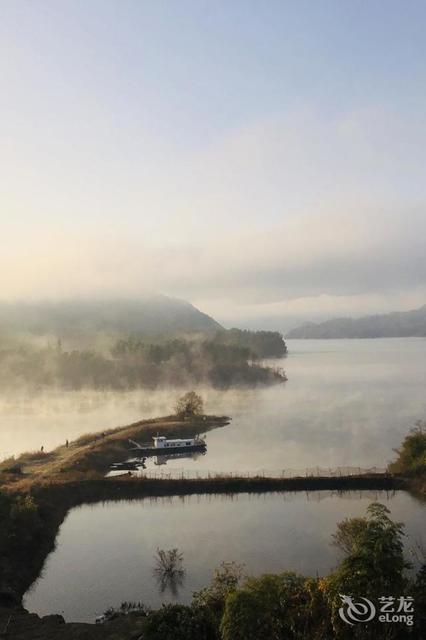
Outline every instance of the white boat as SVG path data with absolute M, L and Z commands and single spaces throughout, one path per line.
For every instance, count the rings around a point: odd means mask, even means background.
M 137 451 L 142 455 L 164 455 L 174 453 L 189 451 L 198 451 L 206 448 L 206 444 L 204 440 L 198 437 L 191 438 L 169 439 L 164 436 L 157 436 L 159 435 L 153 437 L 153 445 L 145 444 L 140 444 L 133 440 L 128 441 L 135 446 L 130 451 Z

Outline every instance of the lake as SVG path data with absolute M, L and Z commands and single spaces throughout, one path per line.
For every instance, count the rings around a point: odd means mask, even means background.
M 40 613 L 63 612 L 67 620 L 91 620 L 111 605 L 118 605 L 124 600 L 140 600 L 152 607 L 169 600 L 190 601 L 192 592 L 208 584 L 213 570 L 225 559 L 245 564 L 249 573 L 293 569 L 309 575 L 325 574 L 338 562 L 338 551 L 329 543 L 337 522 L 346 517 L 360 515 L 374 498 L 386 502 L 395 518 L 407 524 L 407 548 L 420 538 L 424 525 L 424 507 L 407 493 L 386 494 L 354 493 L 342 495 L 319 492 L 314 493 L 216 496 L 111 502 L 72 509 L 61 528 L 56 549 L 47 559 L 43 574 L 24 599 L 28 609 Z M 288 383 L 264 389 L 221 392 L 201 389 L 207 412 L 232 416 L 230 425 L 206 433 L 207 454 L 194 459 L 170 460 L 159 468 L 149 459 L 147 468 L 189 473 L 278 471 L 319 466 L 324 468 L 341 466 L 384 467 L 410 427 L 419 419 L 426 418 L 426 339 L 382 339 L 372 340 L 288 341 L 289 357 L 277 363 L 286 369 Z M 129 423 L 142 418 L 170 413 L 179 392 L 173 389 L 154 392 L 49 392 L 30 397 L 22 393 L 3 400 L 0 450 L 15 452 L 45 446 L 46 450 L 81 434 Z M 161 593 L 153 574 L 155 548 L 179 548 L 183 554 L 186 577 L 174 596 L 169 590 Z
M 230 415 L 232 419 L 230 426 L 207 433 L 207 454 L 196 458 L 170 460 L 160 469 L 201 473 L 260 471 L 275 473 L 290 469 L 301 469 L 319 466 L 325 468 L 343 466 L 366 467 L 384 467 L 393 456 L 393 451 L 416 420 L 426 418 L 426 339 L 418 338 L 366 340 L 288 340 L 289 357 L 274 363 L 284 367 L 289 378 L 287 383 L 263 389 L 220 392 L 204 389 L 197 389 L 204 397 L 207 412 Z M 42 446 L 47 450 L 85 433 L 127 424 L 143 418 L 170 414 L 180 392 L 175 390 L 156 391 L 106 392 L 69 392 L 51 391 L 31 395 L 21 392 L 3 398 L 0 403 L 0 458 Z M 150 459 L 147 468 L 158 469 Z
M 233 496 L 199 496 L 136 500 L 131 502 L 110 502 L 76 508 L 70 511 L 59 532 L 56 549 L 47 559 L 42 575 L 25 597 L 24 607 L 41 615 L 61 612 L 68 621 L 92 621 L 112 605 L 118 606 L 124 600 L 141 601 L 156 608 L 163 602 L 190 602 L 192 593 L 208 584 L 214 569 L 223 561 L 235 561 L 244 565 L 248 574 L 294 570 L 310 576 L 326 574 L 336 565 L 340 557 L 338 550 L 330 544 L 336 523 L 346 517 L 363 515 L 368 504 L 375 499 L 384 502 L 391 510 L 393 518 L 406 523 L 406 553 L 421 540 L 424 527 L 424 507 L 407 493 L 355 492 L 344 494 L 325 492 L 302 493 L 270 493 L 259 495 L 242 494 Z M 181 585 L 167 585 L 163 593 L 154 572 L 157 547 L 164 549 L 178 548 L 183 555 L 183 564 L 186 574 Z

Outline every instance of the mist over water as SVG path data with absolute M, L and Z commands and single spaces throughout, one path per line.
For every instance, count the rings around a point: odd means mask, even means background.
M 339 562 L 339 555 L 330 543 L 336 525 L 342 518 L 362 515 L 370 502 L 378 499 L 391 509 L 393 518 L 405 523 L 409 537 L 405 539 L 407 550 L 423 539 L 424 506 L 407 493 L 363 492 L 343 494 L 324 492 L 225 496 L 194 496 L 187 498 L 150 499 L 82 506 L 70 512 L 60 530 L 55 551 L 47 558 L 42 574 L 26 595 L 25 607 L 40 614 L 61 611 L 67 620 L 92 620 L 111 605 L 117 606 L 124 600 L 138 600 L 155 607 L 169 601 L 189 602 L 193 591 L 208 585 L 214 568 L 227 559 L 246 564 L 248 574 L 292 569 L 308 575 L 326 574 Z M 168 460 L 165 465 L 155 466 L 155 459 L 147 459 L 147 470 L 197 472 L 201 475 L 211 471 L 239 472 L 261 470 L 268 473 L 291 468 L 351 466 L 385 466 L 411 425 L 426 415 L 426 339 L 386 339 L 382 340 L 289 341 L 289 356 L 283 362 L 289 379 L 286 384 L 262 389 L 221 392 L 202 389 L 207 412 L 232 416 L 230 425 L 207 432 L 207 454 L 199 457 Z M 47 394 L 22 401 L 22 405 L 3 404 L 2 411 L 9 419 L 9 431 L 2 431 L 3 447 L 13 438 L 17 450 L 42 440 L 49 447 L 88 431 L 127 423 L 143 417 L 169 413 L 180 390 L 165 390 L 153 392 Z M 153 572 L 156 547 L 167 549 L 178 547 L 184 558 L 185 579 L 176 594 L 159 591 Z
M 385 466 L 407 431 L 419 419 L 426 418 L 426 339 L 416 338 L 370 340 L 288 340 L 289 356 L 275 364 L 283 366 L 288 376 L 288 383 L 258 389 L 221 391 L 203 388 L 197 389 L 205 399 L 205 412 L 231 416 L 231 425 L 207 433 L 207 454 L 196 458 L 170 460 L 160 467 L 154 466 L 154 459 L 148 461 L 148 468 L 164 470 L 170 469 L 204 473 L 219 471 L 229 472 L 263 470 L 269 472 L 290 468 L 350 466 Z M 43 447 L 47 450 L 85 433 L 128 424 L 137 420 L 172 413 L 175 400 L 184 389 L 161 389 L 118 392 L 84 391 L 47 391 L 32 395 L 19 391 L 1 399 L 0 457 Z
M 192 455 L 147 457 L 142 473 L 163 477 L 206 477 L 217 474 L 278 476 L 386 467 L 410 429 L 426 417 L 426 338 L 358 340 L 287 340 L 288 357 L 259 365 L 259 359 L 286 353 L 281 335 L 309 321 L 332 320 L 333 335 L 425 335 L 426 270 L 425 251 L 426 221 L 426 86 L 424 80 L 426 2 L 227 2 L 167 1 L 0 2 L 0 66 L 3 90 L 0 102 L 0 461 L 36 450 L 30 465 L 3 464 L 5 487 L 31 488 L 64 470 L 64 482 L 80 476 L 70 448 L 70 464 L 57 460 L 38 466 L 39 455 L 82 436 L 173 413 L 178 398 L 192 389 L 204 398 L 204 413 L 230 417 L 229 424 L 196 435 L 206 438 L 206 450 Z M 339 561 L 329 538 L 342 518 L 361 515 L 372 500 L 385 502 L 414 539 L 424 530 L 424 504 L 407 492 L 392 493 L 215 495 L 83 505 L 68 512 L 42 572 L 24 599 L 25 607 L 40 614 L 62 613 L 67 620 L 89 620 L 127 599 L 154 606 L 170 601 L 190 602 L 192 592 L 206 586 L 221 561 L 243 562 L 251 574 L 292 569 L 311 576 L 328 573 Z M 0 519 L 0 601 L 7 603 L 33 566 L 33 548 L 48 531 L 38 523 L 38 514 L 55 525 L 55 490 L 45 503 L 34 490 L 35 504 L 18 496 L 13 506 L 6 496 Z M 186 576 L 178 594 L 160 593 L 153 574 L 156 547 L 182 551 Z M 118 459 L 105 473 L 122 473 L 139 467 Z M 377 320 L 349 321 L 370 314 L 390 314 Z M 0 628 L 13 635 L 14 613 Z M 13 573 L 16 559 L 24 575 Z
M 53 389 L 34 393 L 19 391 L 2 398 L 0 405 L 0 414 L 2 425 L 0 433 L 0 458 L 10 455 L 16 455 L 25 451 L 38 449 L 43 445 L 46 451 L 64 443 L 66 439 L 72 440 L 83 434 L 129 424 L 142 418 L 168 414 L 172 408 L 174 397 L 168 392 L 152 392 L 143 390 L 118 392 L 112 391 L 66 391 Z

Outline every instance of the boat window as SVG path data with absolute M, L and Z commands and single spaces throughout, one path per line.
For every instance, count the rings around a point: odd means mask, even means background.
M 190 441 L 187 441 L 186 444 L 188 446 L 191 444 Z

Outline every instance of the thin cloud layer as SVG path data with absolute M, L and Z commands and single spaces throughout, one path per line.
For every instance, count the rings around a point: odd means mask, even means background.
M 109 180 L 94 179 L 90 195 L 104 205 L 103 216 L 92 216 L 77 180 L 75 195 L 63 204 L 66 210 L 76 207 L 77 214 L 55 218 L 44 189 L 45 211 L 36 216 L 30 211 L 42 211 L 37 192 L 14 196 L 14 206 L 28 207 L 23 216 L 6 215 L 0 253 L 0 286 L 3 298 L 138 295 L 147 291 L 160 291 L 192 300 L 221 319 L 256 322 L 269 317 L 341 313 L 342 301 L 351 314 L 373 311 L 420 303 L 425 299 L 426 263 L 424 256 L 426 229 L 426 190 L 421 177 L 426 158 L 426 130 L 423 119 L 415 116 L 410 123 L 383 109 L 364 109 L 331 121 L 307 111 L 263 119 L 229 133 L 211 147 L 186 153 L 172 150 L 170 157 L 149 167 L 146 163 L 124 177 L 123 166 L 115 176 L 113 158 Z M 129 195 L 116 210 L 118 197 L 127 188 Z M 53 193 L 60 187 L 57 180 L 52 183 Z

